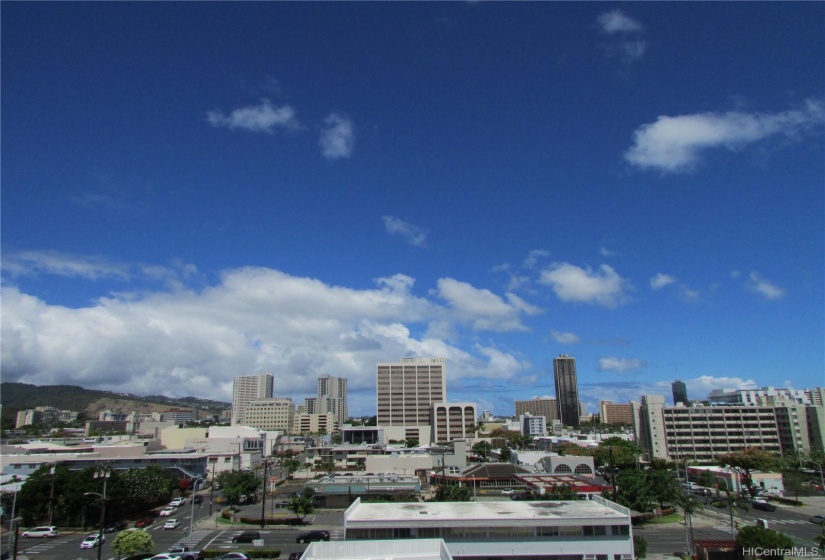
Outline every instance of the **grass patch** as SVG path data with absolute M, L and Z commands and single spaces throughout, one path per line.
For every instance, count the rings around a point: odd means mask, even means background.
M 654 524 L 664 524 L 675 523 L 683 521 L 683 516 L 679 513 L 673 513 L 668 515 L 653 518 L 647 523 Z

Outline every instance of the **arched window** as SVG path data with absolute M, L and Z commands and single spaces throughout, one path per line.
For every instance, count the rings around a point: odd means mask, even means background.
M 577 474 L 593 474 L 591 469 L 588 465 L 584 464 L 581 464 L 577 465 L 574 472 Z
M 571 473 L 573 472 L 569 466 L 565 464 L 560 464 L 555 467 L 554 472 L 556 474 L 562 474 Z

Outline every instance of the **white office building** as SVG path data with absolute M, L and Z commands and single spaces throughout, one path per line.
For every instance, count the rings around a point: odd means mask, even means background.
M 233 383 L 233 393 L 231 425 L 242 425 L 246 424 L 246 413 L 249 403 L 254 400 L 269 399 L 273 397 L 273 388 L 274 376 L 270 372 L 265 374 L 235 377 Z

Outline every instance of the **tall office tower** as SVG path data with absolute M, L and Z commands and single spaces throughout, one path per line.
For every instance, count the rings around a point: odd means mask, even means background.
M 576 428 L 580 427 L 579 403 L 575 359 L 566 355 L 561 355 L 554 359 L 554 376 L 556 396 L 560 419 L 565 426 L 570 426 Z
M 685 383 L 679 380 L 677 380 L 672 383 L 672 390 L 674 406 L 681 402 L 684 406 L 688 406 L 688 399 L 686 385 Z
M 433 404 L 446 402 L 446 366 L 444 358 L 403 358 L 399 363 L 377 363 L 377 424 L 381 426 L 430 425 L 430 413 Z
M 316 412 L 322 414 L 332 412 L 336 417 L 338 423 L 342 425 L 348 420 L 347 379 L 328 376 L 321 376 L 317 382 L 317 396 L 320 406 L 326 408 L 326 410 L 319 410 Z M 319 401 L 325 401 L 322 406 Z
M 233 381 L 233 395 L 231 425 L 244 425 L 246 422 L 246 411 L 250 401 L 262 399 L 267 399 L 272 398 L 274 377 L 272 373 L 268 373 L 259 375 L 235 377 Z

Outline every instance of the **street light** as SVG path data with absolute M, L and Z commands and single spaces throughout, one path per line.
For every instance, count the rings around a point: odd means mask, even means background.
M 104 536 L 103 535 L 104 531 L 106 504 L 107 499 L 106 496 L 107 483 L 108 479 L 111 474 L 111 469 L 108 467 L 102 467 L 95 472 L 95 478 L 103 478 L 103 492 L 102 494 L 95 492 L 87 492 L 82 495 L 87 496 L 97 496 L 101 501 L 101 507 L 100 524 L 98 538 L 97 560 L 101 560 L 101 556 Z
M 193 486 L 193 490 L 191 498 L 191 508 L 190 525 L 188 537 L 188 543 L 191 550 L 192 544 L 192 535 L 194 515 L 194 509 L 195 501 L 194 499 L 197 488 L 197 482 L 203 483 L 203 477 L 196 477 L 191 480 Z

